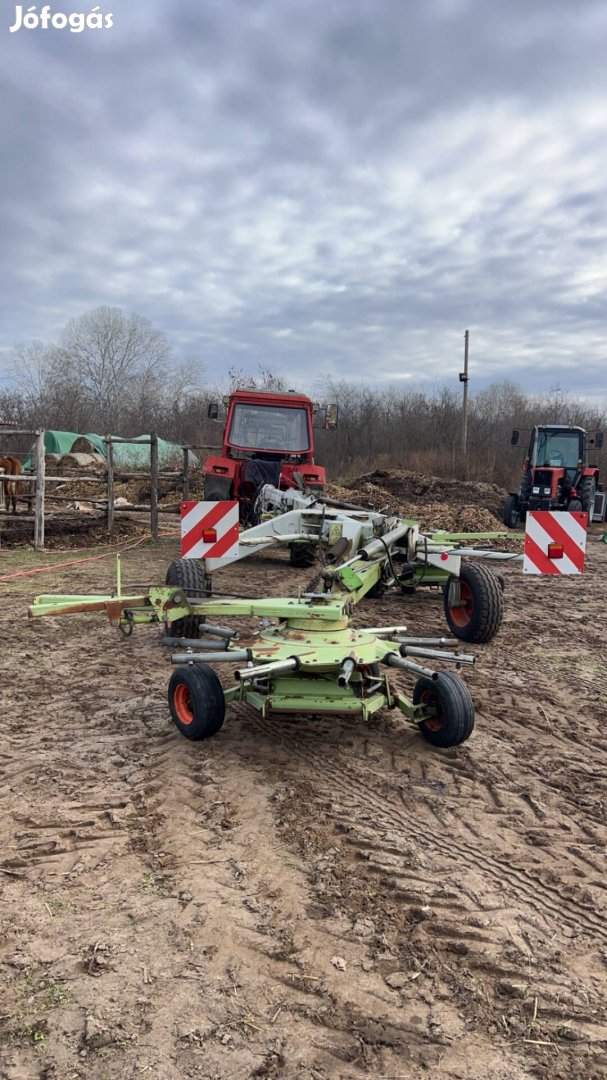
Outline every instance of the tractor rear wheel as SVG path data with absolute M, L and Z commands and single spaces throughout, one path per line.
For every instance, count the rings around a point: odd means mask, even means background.
M 588 514 L 588 524 L 591 525 L 593 516 L 596 491 L 596 482 L 594 477 L 584 477 L 579 487 L 579 494 L 582 510 Z
M 289 545 L 289 552 L 290 562 L 293 567 L 300 568 L 308 568 L 314 565 L 316 561 L 316 554 L 317 550 L 315 544 L 301 543 L 293 543 Z
M 461 640 L 476 643 L 485 643 L 491 640 L 500 628 L 503 617 L 503 592 L 498 579 L 487 567 L 479 563 L 462 563 L 459 578 L 450 577 L 444 588 L 444 609 L 447 622 L 452 633 Z
M 165 585 L 182 588 L 188 598 L 203 599 L 209 597 L 211 592 L 210 581 L 201 562 L 197 560 L 181 558 L 173 561 L 169 566 L 166 574 Z M 166 630 L 169 637 L 199 638 L 200 634 L 200 625 L 205 620 L 200 616 L 186 616 L 171 623 Z
M 214 671 L 208 665 L 188 666 L 177 667 L 170 678 L 168 689 L 168 702 L 173 721 L 180 732 L 188 739 L 198 741 L 216 734 L 223 725 L 225 714 L 225 700 L 220 680 Z
M 414 705 L 424 705 L 427 709 L 427 716 L 418 724 L 422 734 L 427 741 L 437 747 L 449 747 L 459 745 L 469 737 L 474 727 L 474 706 L 469 690 L 463 681 L 451 672 L 441 672 L 436 680 L 424 677 L 419 679 L 414 687 L 413 700 Z
M 520 515 L 520 502 L 517 495 L 511 494 L 505 500 L 502 517 L 503 523 L 509 528 L 515 528 L 519 521 Z

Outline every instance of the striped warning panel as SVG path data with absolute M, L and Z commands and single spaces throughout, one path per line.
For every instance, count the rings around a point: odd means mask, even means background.
M 237 501 L 204 502 L 181 502 L 181 553 L 184 558 L 210 558 L 232 562 L 238 553 L 239 541 L 239 509 Z
M 584 568 L 587 534 L 588 515 L 584 512 L 572 511 L 529 511 L 526 516 L 526 526 L 523 571 L 529 574 L 569 575 L 581 574 Z

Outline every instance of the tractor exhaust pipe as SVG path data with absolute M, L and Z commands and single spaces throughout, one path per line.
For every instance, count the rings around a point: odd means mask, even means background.
M 237 681 L 249 681 L 258 678 L 281 674 L 297 670 L 300 666 L 299 661 L 295 656 L 284 660 L 279 660 L 243 669 L 237 669 L 234 674 Z
M 438 672 L 432 670 L 406 659 L 402 658 L 392 651 L 383 658 L 382 663 L 394 668 L 436 681 L 439 676 Z

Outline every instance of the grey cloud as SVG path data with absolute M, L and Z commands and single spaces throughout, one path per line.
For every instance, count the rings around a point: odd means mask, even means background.
M 603 57 L 607 12 L 604 4 L 510 0 L 332 0 L 183 0 L 179 5 L 106 0 L 115 15 L 115 29 L 101 34 L 1 33 L 3 170 L 0 191 L 4 279 L 0 297 L 3 348 L 33 337 L 53 339 L 68 319 L 99 303 L 111 303 L 148 316 L 173 339 L 177 353 L 199 354 L 214 372 L 261 362 L 311 381 L 324 372 L 356 379 L 399 379 L 405 369 L 422 379 L 455 378 L 464 326 L 472 327 L 474 377 L 478 386 L 490 378 L 515 377 L 531 389 L 549 378 L 591 394 L 604 393 L 606 266 L 607 124 L 603 108 L 607 79 Z

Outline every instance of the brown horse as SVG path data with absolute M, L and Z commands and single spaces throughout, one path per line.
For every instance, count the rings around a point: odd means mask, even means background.
M 11 504 L 13 513 L 16 516 L 17 493 L 20 493 L 21 485 L 15 480 L 9 478 L 21 475 L 23 471 L 21 461 L 10 455 L 5 456 L 7 457 L 0 458 L 0 477 L 3 482 L 5 509 L 9 513 Z

